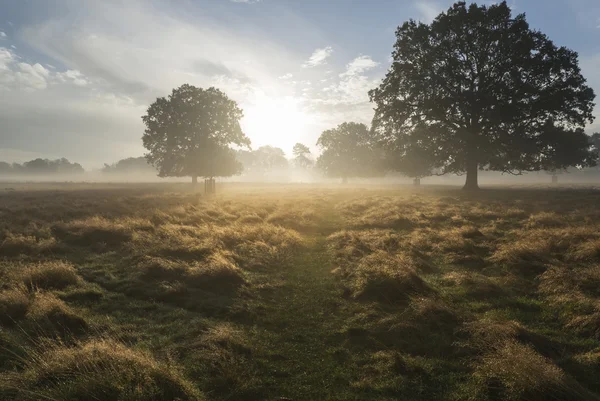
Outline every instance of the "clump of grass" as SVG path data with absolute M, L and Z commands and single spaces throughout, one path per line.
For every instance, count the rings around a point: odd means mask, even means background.
M 211 327 L 199 337 L 193 346 L 192 357 L 198 373 L 211 377 L 210 386 L 212 390 L 221 393 L 231 395 L 235 393 L 239 395 L 247 392 L 253 395 L 249 399 L 256 397 L 252 388 L 255 374 L 248 366 L 247 361 L 252 358 L 253 351 L 244 333 L 230 323 L 220 323 Z
M 26 362 L 24 371 L 20 374 L 11 374 L 5 385 L 4 392 L 9 393 L 14 401 L 32 401 L 42 399 L 48 399 L 66 401 L 92 400 L 105 401 L 156 401 L 165 400 L 198 401 L 205 399 L 201 393 L 173 366 L 159 362 L 146 353 L 133 350 L 111 340 L 94 340 L 71 347 L 55 345 L 44 351 L 32 354 Z
M 283 207 L 267 217 L 266 222 L 272 224 L 301 231 L 310 230 L 316 228 L 318 223 L 315 211 L 310 208 L 300 207 L 296 206 Z
M 62 301 L 55 296 L 49 293 L 38 292 L 34 296 L 26 315 L 27 320 L 25 323 L 30 332 L 49 337 L 61 337 L 67 339 L 72 336 L 76 336 L 82 334 L 88 330 L 88 322 L 80 315 Z
M 550 399 L 563 400 L 582 400 L 596 399 L 590 393 L 569 377 L 549 359 L 537 353 L 532 347 L 513 341 L 506 341 L 483 356 L 475 372 L 475 377 L 486 388 L 486 392 L 494 398 L 509 400 L 546 400 Z
M 531 214 L 525 224 L 526 227 L 531 228 L 552 228 L 561 227 L 567 225 L 568 223 L 564 217 L 554 212 L 539 212 L 541 213 Z
M 179 261 L 175 261 L 159 257 L 144 256 L 141 261 L 137 263 L 136 267 L 141 273 L 143 279 L 172 281 L 180 279 L 183 277 L 188 269 L 188 265 Z
M 574 245 L 567 255 L 568 259 L 576 261 L 596 261 L 600 259 L 600 238 L 595 238 Z
M 219 240 L 224 244 L 224 248 L 231 251 L 233 257 L 239 266 L 244 269 L 265 268 L 274 268 L 283 267 L 289 260 L 292 254 L 305 243 L 299 233 L 293 230 L 269 224 L 253 225 L 243 225 L 235 224 L 224 228 L 217 233 Z
M 243 224 L 259 224 L 263 223 L 264 219 L 260 216 L 257 214 L 250 214 L 242 216 L 237 220 L 238 223 Z
M 241 270 L 230 260 L 218 252 L 209 257 L 206 261 L 199 265 L 193 267 L 188 270 L 185 280 L 190 286 L 207 290 L 211 290 L 217 292 L 235 288 L 244 283 L 244 279 Z
M 480 298 L 495 297 L 501 295 L 503 291 L 502 287 L 488 277 L 482 274 L 474 272 L 451 272 L 443 275 L 443 281 L 446 283 L 459 286 L 464 290 L 465 295 L 475 298 Z
M 410 296 L 431 293 L 431 288 L 417 275 L 413 262 L 410 257 L 403 255 L 392 256 L 383 251 L 378 251 L 361 259 L 355 267 L 350 270 L 344 269 L 347 283 L 353 297 L 360 299 L 366 299 L 387 302 L 395 302 L 408 300 Z
M 567 323 L 566 327 L 572 330 L 581 335 L 597 339 L 600 339 L 600 310 L 590 314 L 582 315 L 576 315 L 571 318 Z
M 77 285 L 81 280 L 72 264 L 62 261 L 51 261 L 30 265 L 22 269 L 16 269 L 15 277 L 30 289 L 63 289 L 69 286 Z
M 506 266 L 520 273 L 527 275 L 541 273 L 547 267 L 547 263 L 550 261 L 553 243 L 547 236 L 540 233 L 526 237 L 500 244 L 496 250 L 489 259 L 492 263 L 498 263 Z
M 92 247 L 100 245 L 104 245 L 114 247 L 120 246 L 132 240 L 135 231 L 149 231 L 153 229 L 153 225 L 149 220 L 128 218 L 117 220 L 110 220 L 106 218 L 98 216 L 94 216 L 86 219 L 57 224 L 53 227 L 53 231 L 56 237 L 69 244 L 75 245 Z
M 13 288 L 0 292 L 0 323 L 7 324 L 11 324 L 23 318 L 26 314 L 30 304 L 30 299 L 29 295 L 24 288 Z
M 337 266 L 344 266 L 361 259 L 363 257 L 377 251 L 384 251 L 390 253 L 396 252 L 400 247 L 402 239 L 398 234 L 390 230 L 364 230 L 358 231 L 348 230 L 344 230 L 334 233 L 328 237 L 328 243 L 330 248 L 334 253 L 335 262 Z
M 15 256 L 22 255 L 41 254 L 46 253 L 57 249 L 57 243 L 54 237 L 46 238 L 38 238 L 34 236 L 30 236 L 19 234 L 8 234 L 0 243 L 0 253 L 6 256 Z
M 417 320 L 421 324 L 438 327 L 438 329 L 449 328 L 453 328 L 459 320 L 459 318 L 455 312 L 446 303 L 439 299 L 430 297 L 412 297 L 410 304 L 410 315 L 413 320 Z

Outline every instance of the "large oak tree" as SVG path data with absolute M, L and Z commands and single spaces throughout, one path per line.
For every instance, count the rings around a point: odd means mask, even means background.
M 145 156 L 151 164 L 157 168 L 161 177 L 170 176 L 190 176 L 195 184 L 198 176 L 208 178 L 229 176 L 241 173 L 242 168 L 230 146 L 250 146 L 250 141 L 242 131 L 240 124 L 243 113 L 236 103 L 217 88 L 202 89 L 186 84 L 173 90 L 167 98 L 161 96 L 149 107 L 146 115 L 142 117 L 146 128 L 143 138 L 143 143 L 148 152 Z
M 466 173 L 466 189 L 478 188 L 477 176 L 479 168 L 516 174 L 543 169 L 548 163 L 548 154 L 570 163 L 583 165 L 589 161 L 589 147 L 579 139 L 570 141 L 586 123 L 593 121 L 594 93 L 587 85 L 578 65 L 578 53 L 563 47 L 557 47 L 546 35 L 529 27 L 524 14 L 513 17 L 506 2 L 487 7 L 458 2 L 428 25 L 411 20 L 397 28 L 392 65 L 380 86 L 370 92 L 370 98 L 377 105 L 372 128 L 382 142 L 401 144 L 405 154 L 413 149 L 426 156 L 430 164 L 442 173 Z M 549 123 L 558 128 L 551 137 L 543 133 Z M 552 147 L 558 143 L 570 145 L 564 148 Z

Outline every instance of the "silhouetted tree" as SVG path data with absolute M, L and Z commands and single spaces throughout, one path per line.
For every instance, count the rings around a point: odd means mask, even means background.
M 293 148 L 293 153 L 294 157 L 293 162 L 296 167 L 303 169 L 307 169 L 313 167 L 314 162 L 311 158 L 311 153 L 309 148 L 305 145 L 301 143 L 296 143 Z
M 324 150 L 317 160 L 317 167 L 324 172 L 326 176 L 342 178 L 344 183 L 351 177 L 371 177 L 383 174 L 382 164 L 371 134 L 366 125 L 352 122 L 346 122 L 341 124 L 336 128 L 324 131 L 319 138 L 316 144 Z
M 377 104 L 373 124 L 377 136 L 385 138 L 404 137 L 403 142 L 417 147 L 427 154 L 441 173 L 466 173 L 466 189 L 478 189 L 477 173 L 480 168 L 511 173 L 540 170 L 543 166 L 539 157 L 546 145 L 541 132 L 548 119 L 553 119 L 555 125 L 567 128 L 561 133 L 570 137 L 579 128 L 592 121 L 594 93 L 587 85 L 580 71 L 577 53 L 563 47 L 558 47 L 541 32 L 530 29 L 524 14 L 512 18 L 510 9 L 505 2 L 487 7 L 458 2 L 428 25 L 409 20 L 397 29 L 392 65 L 380 86 L 370 92 L 370 99 Z M 571 159 L 575 164 L 583 161 Z
M 146 115 L 142 117 L 146 128 L 143 138 L 143 143 L 148 152 L 145 156 L 149 162 L 157 168 L 161 177 L 170 176 L 192 176 L 192 182 L 196 184 L 198 176 L 210 178 L 238 174 L 241 170 L 241 166 L 230 149 L 230 145 L 249 146 L 251 142 L 242 131 L 239 122 L 243 115 L 242 110 L 222 92 L 215 88 L 203 89 L 186 84 L 174 90 L 167 98 L 163 97 L 159 98 L 149 107 Z

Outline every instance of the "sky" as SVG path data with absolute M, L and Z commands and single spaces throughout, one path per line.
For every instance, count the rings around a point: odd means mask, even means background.
M 244 109 L 242 127 L 255 148 L 264 145 L 280 146 L 288 155 L 296 142 L 304 143 L 317 153 L 316 142 L 321 132 L 344 121 L 370 123 L 373 113 L 367 91 L 377 86 L 389 66 L 396 27 L 410 18 L 427 22 L 452 5 L 451 0 L 36 0 L 0 0 L 0 160 L 20 162 L 39 157 L 51 159 L 65 157 L 91 170 L 127 157 L 144 155 L 141 139 L 144 128 L 141 117 L 155 98 L 168 95 L 172 89 L 186 83 L 202 87 L 218 86 Z M 564 45 L 578 52 L 583 73 L 592 87 L 600 94 L 600 0 L 511 0 L 514 13 L 525 13 L 531 26 L 545 33 L 559 45 Z M 600 117 L 587 131 L 600 131 Z

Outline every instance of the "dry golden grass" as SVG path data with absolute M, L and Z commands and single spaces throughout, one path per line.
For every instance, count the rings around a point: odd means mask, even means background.
M 146 400 L 203 399 L 195 385 L 212 399 L 395 399 L 486 400 L 597 399 L 584 389 L 600 393 L 596 378 L 600 331 L 600 214 L 593 207 L 598 197 L 595 192 L 505 190 L 491 189 L 472 195 L 449 189 L 412 191 L 386 188 L 247 188 L 206 198 L 177 189 L 137 188 L 67 192 L 49 198 L 46 193 L 12 193 L 4 198 L 0 229 L 0 399 L 34 400 L 43 396 L 52 399 Z M 150 355 L 168 355 L 184 367 L 180 370 Z M 137 349 L 105 339 L 113 334 Z
M 49 337 L 61 337 L 68 340 L 70 337 L 82 334 L 87 330 L 89 326 L 87 322 L 81 315 L 55 296 L 49 293 L 38 292 L 35 293 L 27 311 L 26 320 L 23 324 L 30 332 L 39 335 Z
M 557 366 L 549 359 L 538 354 L 532 347 L 521 344 L 515 341 L 506 341 L 495 347 L 491 352 L 484 355 L 475 373 L 475 377 L 480 380 L 487 388 L 487 392 L 500 399 L 511 400 L 587 400 L 598 399 L 581 387 L 578 383 L 571 379 Z
M 31 289 L 63 289 L 69 286 L 80 284 L 80 279 L 75 268 L 70 263 L 62 261 L 56 261 L 52 262 L 43 262 L 29 265 L 25 267 L 15 267 L 13 275 L 15 281 L 20 282 Z
M 28 292 L 23 288 L 17 287 L 0 292 L 0 323 L 10 325 L 21 319 L 26 315 L 30 302 L 30 298 Z
M 0 242 L 0 254 L 8 256 L 12 256 L 50 253 L 58 250 L 57 243 L 53 237 L 49 238 L 40 238 L 31 235 L 15 234 L 8 233 Z
M 390 303 L 409 299 L 412 295 L 426 294 L 432 291 L 418 275 L 414 267 L 415 263 L 410 257 L 403 255 L 391 256 L 382 250 L 363 257 L 352 269 L 343 268 L 339 270 L 343 273 L 352 296 L 358 299 L 369 299 L 382 301 Z
M 91 400 L 106 401 L 156 401 L 165 400 L 198 401 L 205 399 L 192 384 L 183 378 L 180 373 L 174 366 L 156 361 L 148 354 L 130 349 L 115 341 L 99 339 L 79 344 L 73 347 L 55 346 L 34 354 L 26 361 L 24 372 L 20 375 L 12 374 L 3 384 L 3 391 L 10 394 L 15 401 L 36 401 L 42 399 L 69 401 Z

